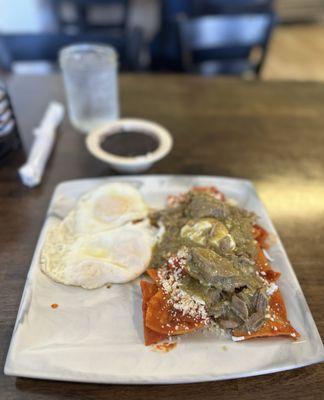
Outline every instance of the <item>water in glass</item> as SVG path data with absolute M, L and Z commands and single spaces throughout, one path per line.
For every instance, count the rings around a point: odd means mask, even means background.
M 116 53 L 112 47 L 101 45 L 73 45 L 63 49 L 60 54 L 60 64 L 62 69 L 68 103 L 68 109 L 71 123 L 79 130 L 86 133 L 100 126 L 105 123 L 118 118 L 119 114 L 118 86 L 117 77 L 117 58 Z

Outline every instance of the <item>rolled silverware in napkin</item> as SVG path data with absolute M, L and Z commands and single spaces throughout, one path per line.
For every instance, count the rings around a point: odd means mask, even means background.
M 35 139 L 26 163 L 19 169 L 19 174 L 21 179 L 24 184 L 30 187 L 37 186 L 41 181 L 46 164 L 52 150 L 55 141 L 57 129 L 64 116 L 64 106 L 60 103 L 51 101 L 40 124 L 34 131 Z

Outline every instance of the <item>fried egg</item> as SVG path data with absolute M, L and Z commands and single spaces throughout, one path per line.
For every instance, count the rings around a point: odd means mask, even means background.
M 146 217 L 148 213 L 148 207 L 137 189 L 130 185 L 125 183 L 110 183 L 99 187 L 85 194 L 78 202 L 74 212 L 74 231 L 76 235 L 93 233 L 102 231 L 120 226 L 128 222 L 136 220 L 140 220 Z
M 48 235 L 41 256 L 41 268 L 49 277 L 58 282 L 68 285 L 80 286 L 87 289 L 94 289 L 109 283 L 124 283 L 132 280 L 141 275 L 147 268 L 151 258 L 152 249 L 154 242 L 154 237 L 149 229 L 140 224 L 123 226 L 106 231 L 75 237 L 71 236 L 67 223 L 61 223 L 52 229 Z
M 156 229 L 151 226 L 147 217 L 148 207 L 137 190 L 132 185 L 121 183 L 114 183 L 101 186 L 81 197 L 77 204 L 63 220 L 55 223 L 48 233 L 41 253 L 40 264 L 42 271 L 55 281 L 68 285 L 80 286 L 87 289 L 92 289 L 100 287 L 108 283 L 122 283 L 131 281 L 142 274 L 148 266 L 156 238 Z

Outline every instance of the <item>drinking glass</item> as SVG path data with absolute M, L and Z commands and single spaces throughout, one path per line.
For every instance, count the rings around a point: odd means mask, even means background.
M 107 122 L 118 119 L 119 115 L 118 84 L 117 79 L 117 55 L 115 50 L 111 47 L 106 45 L 88 44 L 79 44 L 66 47 L 61 50 L 59 56 L 60 64 L 63 74 L 70 120 L 73 126 L 82 132 L 86 133 L 102 125 Z

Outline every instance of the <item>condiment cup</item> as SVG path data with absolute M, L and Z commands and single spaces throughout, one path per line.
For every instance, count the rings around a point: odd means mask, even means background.
M 162 159 L 171 151 L 173 144 L 173 140 L 171 135 L 165 128 L 158 124 L 150 121 L 139 119 L 121 119 L 116 121 L 110 122 L 96 129 L 89 133 L 86 139 L 86 145 L 90 153 L 99 159 L 107 163 L 115 170 L 122 173 L 137 173 L 145 171 L 151 167 L 156 162 Z M 121 156 L 113 154 L 103 149 L 101 145 L 108 135 L 112 135 L 117 133 L 121 135 L 125 132 L 135 130 L 153 136 L 157 141 L 157 148 L 154 150 L 144 155 L 132 156 Z

